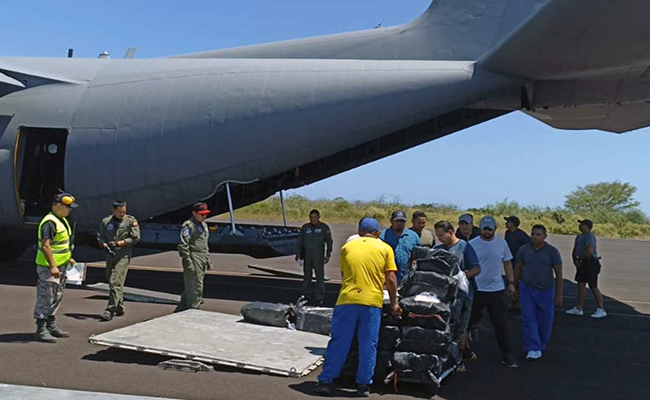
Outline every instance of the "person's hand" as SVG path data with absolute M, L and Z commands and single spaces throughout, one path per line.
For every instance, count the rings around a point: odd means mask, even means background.
M 297 254 L 295 257 L 295 261 L 298 262 L 300 261 L 300 258 Z
M 52 277 L 57 278 L 59 278 L 60 274 L 60 269 L 59 271 L 58 267 L 54 267 L 50 269 L 50 273 Z
M 103 247 L 106 249 L 110 248 L 109 247 L 109 244 L 107 243 L 103 243 Z
M 76 259 L 75 261 L 72 257 L 69 262 L 70 264 L 71 265 L 77 264 L 76 263 Z
M 507 290 L 508 295 L 514 300 L 518 299 L 517 298 L 517 292 L 516 288 L 514 284 L 509 284 Z
M 324 263 L 327 264 L 330 260 L 330 255 L 327 255 L 324 260 Z
M 395 316 L 401 316 L 403 312 L 403 311 L 399 305 L 399 304 L 396 303 L 391 305 L 391 313 Z
M 563 304 L 563 298 L 562 293 L 556 293 L 555 298 L 555 307 L 557 308 L 561 308 Z
M 116 241 L 111 241 L 109 244 L 111 245 L 109 246 L 113 248 L 118 247 L 118 243 Z

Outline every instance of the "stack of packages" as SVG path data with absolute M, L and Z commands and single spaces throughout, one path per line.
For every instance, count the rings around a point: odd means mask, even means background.
M 296 305 L 290 305 L 261 302 L 255 302 L 244 305 L 240 312 L 246 321 L 250 323 L 261 325 L 280 327 L 315 333 L 323 335 L 329 335 L 331 330 L 331 322 L 333 314 L 333 308 L 307 306 L 307 301 L 302 297 L 297 300 Z
M 459 261 L 456 256 L 444 250 L 417 248 L 413 254 L 413 264 L 399 287 L 400 305 L 404 313 L 400 319 L 391 315 L 389 300 L 385 299 L 379 338 L 377 362 L 375 370 L 375 382 L 411 383 L 425 385 L 431 390 L 438 391 L 441 379 L 454 370 L 460 362 L 460 354 L 457 341 L 459 333 L 457 327 L 460 319 L 461 305 L 460 301 L 455 301 L 458 288 Z M 356 371 L 357 352 L 353 345 L 345 370 L 345 375 L 353 376 Z

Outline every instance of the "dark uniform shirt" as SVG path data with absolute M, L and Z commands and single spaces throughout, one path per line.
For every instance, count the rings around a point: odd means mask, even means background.
M 554 271 L 554 266 L 562 266 L 562 261 L 559 251 L 553 246 L 547 243 L 541 249 L 535 249 L 531 244 L 524 245 L 520 249 L 517 258 L 523 265 L 521 280 L 526 286 L 539 290 L 549 290 L 553 288 L 555 284 Z
M 131 255 L 131 246 L 137 244 L 140 239 L 140 229 L 136 218 L 130 215 L 125 215 L 121 220 L 114 217 L 114 215 L 110 215 L 102 220 L 99 227 L 98 241 L 101 247 L 105 243 L 124 240 L 127 246 L 125 246 L 113 249 L 116 254 L 117 258 Z
M 303 260 L 307 250 L 320 252 L 324 254 L 326 249 L 327 256 L 331 255 L 333 243 L 331 231 L 328 225 L 321 222 L 315 226 L 309 223 L 303 225 L 298 239 L 296 251 L 298 256 Z
M 472 230 L 472 231 L 469 238 L 465 237 L 461 231 L 460 228 L 457 229 L 456 234 L 457 238 L 458 238 L 464 241 L 468 242 L 473 239 L 479 236 L 480 236 L 481 232 L 479 228 L 474 226 L 473 225 Z
M 511 232 L 510 230 L 506 230 L 505 235 L 505 239 L 508 244 L 511 253 L 514 257 L 513 263 L 515 263 L 518 258 L 518 254 L 519 250 L 522 246 L 531 242 L 530 236 L 520 229 L 515 230 L 517 231 Z

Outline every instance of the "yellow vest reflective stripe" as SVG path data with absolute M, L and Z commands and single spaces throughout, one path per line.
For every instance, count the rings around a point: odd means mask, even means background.
M 42 266 L 49 267 L 49 264 L 42 250 L 42 227 L 46 222 L 50 221 L 54 223 L 56 227 L 56 234 L 52 241 L 51 245 L 54 261 L 57 266 L 62 266 L 68 263 L 72 257 L 71 244 L 70 242 L 71 230 L 70 226 L 65 218 L 61 219 L 57 218 L 54 214 L 49 213 L 41 221 L 38 228 L 38 249 L 36 259 L 36 264 Z

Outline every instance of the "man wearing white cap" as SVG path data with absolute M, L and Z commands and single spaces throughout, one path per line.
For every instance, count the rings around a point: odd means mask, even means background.
M 503 356 L 502 364 L 510 368 L 517 368 L 517 364 L 511 355 L 512 351 L 509 336 L 507 295 L 514 299 L 516 295 L 512 262 L 513 257 L 505 240 L 495 235 L 497 226 L 496 220 L 489 215 L 480 220 L 481 236 L 471 240 L 470 243 L 478 255 L 481 273 L 475 277 L 478 289 L 474 297 L 470 327 L 479 322 L 486 308 L 489 312 L 490 318 L 494 326 L 498 344 Z M 508 285 L 505 285 L 501 274 L 505 268 Z

